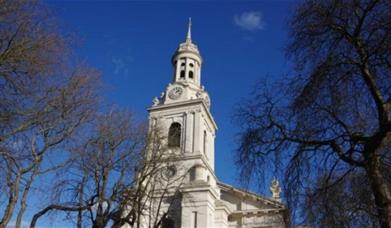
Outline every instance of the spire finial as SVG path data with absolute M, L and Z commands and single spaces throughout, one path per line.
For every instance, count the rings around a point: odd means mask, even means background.
M 191 25 L 192 25 L 191 21 L 191 17 L 189 17 L 188 28 L 187 37 L 186 38 L 186 42 L 191 42 Z

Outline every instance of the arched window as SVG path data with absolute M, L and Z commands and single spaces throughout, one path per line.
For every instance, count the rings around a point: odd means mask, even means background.
M 181 131 L 181 126 L 180 124 L 175 122 L 176 123 L 172 123 L 169 129 L 168 138 L 168 146 L 171 147 L 180 147 Z
M 193 77 L 193 71 L 189 71 L 189 78 L 192 79 L 193 79 L 194 75 Z
M 182 70 L 180 72 L 180 78 L 185 78 L 185 72 L 186 71 Z

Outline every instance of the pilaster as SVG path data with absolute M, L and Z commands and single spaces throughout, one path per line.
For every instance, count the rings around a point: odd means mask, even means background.
M 199 154 L 201 153 L 200 149 L 201 143 L 200 141 L 201 135 L 200 136 L 201 128 L 200 130 L 201 126 L 200 127 L 201 120 L 201 110 L 196 110 L 194 116 L 194 120 L 193 127 L 194 125 L 193 143 L 194 141 L 193 148 L 193 153 Z
M 186 112 L 185 117 L 185 133 L 186 137 L 185 144 L 185 153 L 192 153 L 193 151 L 193 146 L 194 130 L 193 132 L 194 124 L 194 114 L 196 114 L 192 111 L 188 112 Z

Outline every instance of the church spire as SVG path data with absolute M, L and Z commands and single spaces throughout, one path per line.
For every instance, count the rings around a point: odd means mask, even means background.
M 174 54 L 172 58 L 172 62 L 174 69 L 173 82 L 179 82 L 188 83 L 196 86 L 201 89 L 201 69 L 202 59 L 199 52 L 197 45 L 192 42 L 191 31 L 192 23 L 191 18 L 189 18 L 188 25 L 188 29 L 185 41 L 181 43 Z
M 191 43 L 192 42 L 191 37 L 191 25 L 192 27 L 191 17 L 189 17 L 188 26 L 188 28 L 186 40 L 187 43 Z

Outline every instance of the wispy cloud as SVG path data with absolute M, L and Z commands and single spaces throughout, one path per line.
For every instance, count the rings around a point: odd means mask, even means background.
M 120 74 L 127 75 L 129 71 L 129 67 L 128 69 L 129 64 L 133 61 L 133 58 L 130 56 L 126 56 L 128 57 L 112 57 L 111 61 L 112 61 L 114 73 L 116 75 Z
M 119 73 L 123 70 L 127 70 L 124 60 L 121 58 L 112 58 L 112 62 L 114 66 L 114 74 L 118 74 Z
M 261 12 L 257 11 L 247 11 L 249 12 L 244 12 L 239 15 L 235 15 L 234 18 L 234 24 L 242 29 L 250 31 L 260 30 L 264 29 L 264 24 L 263 18 Z

